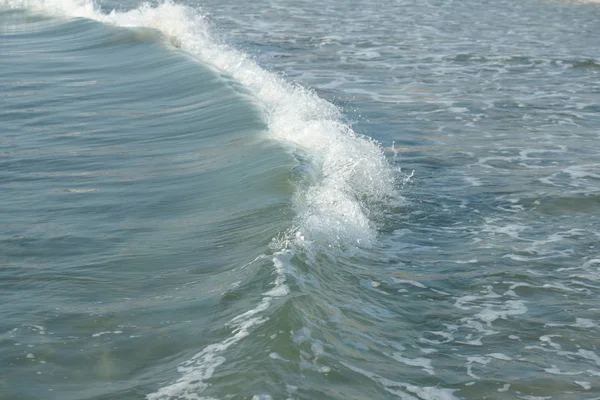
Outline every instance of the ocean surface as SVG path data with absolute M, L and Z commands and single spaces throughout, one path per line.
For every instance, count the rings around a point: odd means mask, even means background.
M 322 0 L 185 0 L 145 3 L 135 0 L 0 0 L 0 400 L 398 399 L 405 400 L 600 400 L 600 2 L 556 0 Z

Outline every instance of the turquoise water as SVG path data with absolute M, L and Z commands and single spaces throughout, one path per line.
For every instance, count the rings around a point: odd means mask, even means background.
M 52 0 L 0 0 L 0 399 L 361 399 L 444 400 L 467 399 L 600 399 L 600 135 L 600 4 L 589 1 L 514 1 L 280 2 L 167 2 Z

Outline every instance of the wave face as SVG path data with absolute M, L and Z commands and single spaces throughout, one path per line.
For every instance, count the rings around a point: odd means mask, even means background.
M 259 141 L 267 139 L 280 144 L 280 155 L 290 154 L 291 183 L 295 188 L 289 200 L 295 213 L 285 229 L 280 218 L 279 229 L 271 229 L 271 242 L 252 262 L 243 261 L 262 247 L 257 243 L 235 251 L 234 264 L 243 270 L 268 265 L 275 276 L 269 289 L 255 293 L 257 304 L 221 324 L 230 333 L 177 366 L 180 376 L 175 381 L 147 395 L 147 399 L 195 398 L 208 387 L 207 381 L 225 360 L 224 353 L 269 319 L 265 314 L 274 300 L 291 293 L 285 279 L 295 268 L 292 259 L 303 254 L 316 254 L 333 249 L 352 249 L 372 246 L 377 235 L 376 219 L 378 204 L 394 194 L 394 176 L 380 146 L 371 139 L 358 135 L 345 123 L 339 110 L 310 90 L 287 82 L 281 77 L 261 68 L 246 55 L 214 40 L 204 17 L 193 8 L 169 2 L 153 6 L 146 4 L 129 11 L 104 13 L 94 2 L 73 0 L 25 1 L 3 1 L 7 9 L 22 10 L 58 18 L 69 18 L 65 21 L 46 20 L 38 34 L 43 36 L 46 29 L 58 44 L 36 44 L 40 46 L 60 45 L 78 53 L 93 51 L 95 57 L 102 57 L 102 52 L 126 60 L 119 64 L 101 66 L 104 75 L 117 68 L 125 70 L 114 73 L 128 77 L 128 90 L 141 90 L 134 84 L 135 70 L 141 70 L 150 87 L 158 80 L 172 80 L 164 74 L 180 74 L 179 66 L 162 65 L 165 55 L 148 61 L 139 55 L 140 42 L 179 48 L 213 71 L 204 70 L 203 76 L 183 75 L 182 80 L 195 80 L 196 90 L 169 91 L 168 96 L 176 96 L 169 108 L 147 113 L 146 123 L 156 123 L 166 128 L 177 121 L 169 122 L 169 113 L 176 119 L 192 118 L 184 124 L 192 132 L 194 122 L 205 126 L 205 145 L 222 154 L 232 141 L 242 140 L 247 142 L 249 156 L 261 162 L 262 170 L 255 169 L 256 161 L 243 162 L 247 175 L 241 176 L 239 169 L 240 147 L 219 156 L 208 156 L 217 165 L 193 165 L 198 162 L 187 159 L 164 167 L 173 174 L 173 164 L 188 168 L 191 162 L 196 175 L 205 167 L 210 176 L 193 184 L 212 185 L 211 193 L 198 200 L 197 206 L 205 211 L 200 215 L 219 214 L 199 223 L 192 231 L 215 235 L 223 231 L 217 224 L 236 224 L 244 228 L 252 221 L 263 225 L 261 231 L 274 225 L 256 221 L 252 214 L 264 213 L 263 217 L 278 219 L 272 215 L 279 199 L 286 198 L 287 188 L 275 198 L 257 194 L 264 179 L 281 180 L 275 173 L 287 164 L 257 148 L 256 137 L 251 136 L 258 123 L 247 113 L 255 107 L 266 128 L 266 136 L 258 135 Z M 191 133 L 159 138 L 147 132 L 129 142 L 157 143 L 163 150 L 163 155 L 147 149 L 161 163 L 169 160 L 164 140 L 186 141 Z M 235 203 L 229 197 L 240 199 L 241 180 L 248 180 L 253 208 Z M 89 103 L 95 114 L 102 114 L 108 106 L 102 100 Z M 88 21 L 96 21 L 110 26 L 129 29 L 113 31 L 91 25 Z M 106 143 L 121 147 L 127 138 L 105 138 Z M 160 97 L 140 81 L 142 96 Z M 66 189 L 74 193 L 96 192 L 96 188 Z M 35 31 L 37 23 L 26 21 L 22 30 Z M 72 77 L 76 85 L 94 85 L 93 81 L 80 82 L 84 77 Z M 217 175 L 236 190 L 216 184 Z M 232 135 L 232 131 L 241 124 L 243 135 Z M 240 239 L 225 231 L 226 242 Z M 65 64 L 56 73 L 71 74 Z M 235 110 L 245 101 L 254 103 L 245 106 L 247 110 Z M 231 218 L 243 212 L 244 223 Z M 260 203 L 272 205 L 267 212 L 261 210 Z M 231 121 L 223 121 L 224 114 L 237 116 Z M 225 263 L 222 255 L 211 261 Z M 140 101 L 138 96 L 120 101 Z M 227 129 L 220 131 L 219 124 L 228 125 Z M 179 227 L 181 217 L 171 224 Z M 157 194 L 140 192 L 140 197 Z M 108 98 L 114 85 L 103 95 Z M 234 168 L 224 162 L 238 164 Z M 262 144 L 272 150 L 274 145 Z

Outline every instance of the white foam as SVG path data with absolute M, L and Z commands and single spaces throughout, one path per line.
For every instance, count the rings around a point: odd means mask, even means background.
M 40 334 L 42 335 L 46 334 L 45 327 L 44 327 L 40 325 L 28 325 L 29 329 L 35 330 L 36 331 Z M 11 331 L 12 333 L 18 329 L 16 328 Z
M 543 288 L 547 288 L 554 289 L 562 290 L 564 291 L 571 292 L 578 291 L 567 286 L 561 283 L 554 283 L 552 284 L 546 284 L 542 285 Z
M 415 358 L 408 358 L 401 355 L 403 354 L 396 352 L 391 355 L 391 357 L 400 362 L 410 366 L 414 366 L 421 367 L 423 371 L 424 371 L 431 375 L 435 375 L 430 359 L 426 358 L 419 357 Z
M 289 289 L 285 282 L 286 281 L 285 274 L 285 264 L 289 262 L 292 256 L 292 253 L 288 251 L 276 252 L 272 260 L 275 267 L 276 278 L 273 283 L 274 287 L 269 291 L 263 294 L 267 296 L 279 297 L 283 297 L 289 293 Z
M 211 378 L 216 368 L 227 360 L 221 354 L 226 350 L 250 335 L 250 329 L 264 323 L 267 319 L 260 316 L 271 305 L 273 298 L 287 295 L 289 290 L 285 282 L 285 265 L 293 255 L 289 249 L 275 253 L 272 259 L 275 269 L 276 277 L 271 290 L 263 294 L 264 296 L 260 303 L 255 307 L 231 319 L 227 325 L 232 328 L 233 335 L 218 343 L 209 345 L 190 359 L 180 364 L 177 369 L 181 376 L 176 382 L 161 388 L 157 391 L 146 396 L 147 400 L 164 400 L 173 398 L 182 399 L 200 399 L 199 394 L 203 392 L 208 385 L 205 381 Z M 258 256 L 253 262 L 264 257 Z
M 481 310 L 473 316 L 483 322 L 490 328 L 492 322 L 498 319 L 506 319 L 510 316 L 525 314 L 528 310 L 523 300 L 508 300 L 502 303 L 495 300 L 503 297 L 494 292 L 490 286 L 482 291 L 482 295 L 468 295 L 457 298 L 454 305 L 458 308 L 464 310 Z M 488 334 L 495 333 L 490 331 L 486 331 L 484 327 L 480 327 L 470 318 L 464 318 L 467 324 L 481 332 Z M 485 299 L 495 299 L 492 301 L 485 301 Z
M 441 344 L 448 343 L 454 340 L 454 338 L 452 334 L 448 332 L 440 331 L 428 331 L 428 333 L 444 338 L 446 340 L 434 340 L 421 337 L 419 339 L 421 342 L 429 344 Z
M 272 396 L 271 396 L 267 394 L 261 394 L 259 395 L 254 395 L 251 400 L 273 400 Z
M 249 312 L 237 317 L 233 331 L 233 336 L 229 337 L 221 342 L 207 346 L 189 360 L 184 362 L 178 366 L 178 370 L 182 375 L 176 382 L 161 388 L 157 391 L 146 396 L 147 400 L 161 400 L 173 398 L 194 399 L 199 399 L 198 394 L 202 392 L 208 386 L 205 381 L 211 378 L 216 368 L 225 362 L 225 357 L 218 355 L 230 347 L 249 335 L 249 329 L 264 322 L 267 320 L 259 317 L 241 317 L 244 315 L 253 315 L 259 312 L 259 310 L 265 310 L 270 305 L 271 297 L 266 297 L 257 307 Z
M 576 179 L 587 178 L 600 179 L 600 164 L 590 164 L 586 165 L 573 166 L 565 168 L 562 172 L 569 174 L 572 178 Z
M 591 382 L 583 381 L 575 381 L 576 384 L 580 386 L 585 390 L 590 390 L 592 387 L 593 386 L 589 383 Z
M 515 315 L 521 315 L 526 313 L 528 309 L 527 308 L 524 301 L 518 300 L 508 300 L 503 304 L 496 307 L 492 305 L 486 305 L 486 309 L 475 315 L 480 319 L 488 324 L 498 319 L 506 319 L 510 316 Z
M 123 333 L 122 331 L 118 330 L 116 331 L 105 331 L 96 333 L 91 336 L 94 337 L 98 337 L 109 334 L 119 334 Z
M 94 192 L 97 190 L 95 189 L 66 189 L 67 192 L 74 193 L 85 193 Z
M 568 175 L 571 179 L 566 183 L 571 186 L 578 188 L 587 186 L 587 180 L 591 179 L 596 180 L 600 179 L 600 164 L 588 164 L 582 165 L 570 166 L 546 177 L 538 179 L 543 183 L 559 187 L 561 184 L 554 183 L 553 180 L 563 175 Z
M 597 323 L 590 319 L 577 317 L 575 323 L 573 324 L 568 325 L 572 327 L 585 328 L 596 328 L 600 327 Z
M 491 353 L 487 355 L 489 356 L 499 360 L 507 361 L 511 361 L 512 359 L 512 358 L 502 353 Z
M 459 343 L 472 346 L 483 346 L 483 343 L 480 338 L 476 339 L 463 341 L 457 341 L 457 343 Z M 471 336 L 470 334 L 469 336 Z
M 278 360 L 284 361 L 288 362 L 282 356 L 275 352 L 271 352 L 269 355 L 270 358 Z
M 425 285 L 419 282 L 414 280 L 410 280 L 400 279 L 392 277 L 392 281 L 395 283 L 404 283 L 408 284 L 421 288 L 427 288 Z
M 201 61 L 231 76 L 248 90 L 264 108 L 270 137 L 290 144 L 307 154 L 318 172 L 310 189 L 297 192 L 295 203 L 299 230 L 310 240 L 316 238 L 341 244 L 369 246 L 375 238 L 376 232 L 371 221 L 369 203 L 394 195 L 394 174 L 384 155 L 382 148 L 374 141 L 356 134 L 349 125 L 343 123 L 340 111 L 332 104 L 319 98 L 310 90 L 287 82 L 279 76 L 264 70 L 246 55 L 220 43 L 212 35 L 204 17 L 192 8 L 166 1 L 154 7 L 145 4 L 134 10 L 123 12 L 102 13 L 92 0 L 0 0 L 0 4 L 14 8 L 26 8 L 63 17 L 82 17 L 123 27 L 147 27 L 159 30 L 175 44 Z
M 497 389 L 498 392 L 507 392 L 510 388 L 511 385 L 510 384 L 506 384 L 501 388 Z
M 514 239 L 521 239 L 519 235 L 529 227 L 519 224 L 512 224 L 501 226 L 495 225 L 500 219 L 492 218 L 485 218 L 486 223 L 483 227 L 482 232 L 489 233 L 493 235 L 499 234 L 503 234 L 508 236 Z
M 551 347 L 556 349 L 559 350 L 561 349 L 561 345 L 552 341 L 552 337 L 560 337 L 560 335 L 544 335 L 539 338 L 541 342 L 542 342 L 550 346 Z
M 580 348 L 576 354 L 588 360 L 593 361 L 599 366 L 600 366 L 600 356 L 599 356 L 595 353 L 589 350 L 581 349 Z
M 550 374 L 557 375 L 563 375 L 572 376 L 581 374 L 581 372 L 568 372 L 562 371 L 555 365 L 551 365 L 551 368 L 545 368 L 544 371 Z
M 395 395 L 402 400 L 416 400 L 420 399 L 425 400 L 459 400 L 453 393 L 457 391 L 456 389 L 450 389 L 435 387 L 422 387 L 406 383 L 391 380 L 374 373 L 351 365 L 345 362 L 341 362 L 341 364 L 355 372 L 359 373 L 382 385 L 386 391 Z M 413 394 L 419 397 L 418 398 L 412 395 Z
M 591 375 L 594 376 L 600 377 L 600 372 L 592 370 L 587 370 L 586 372 Z
M 486 365 L 492 360 L 488 357 L 472 356 L 471 357 L 467 357 L 467 375 L 468 375 L 473 378 L 477 379 L 481 379 L 482 378 L 476 375 L 472 372 L 473 367 L 473 363 L 477 363 L 482 365 Z

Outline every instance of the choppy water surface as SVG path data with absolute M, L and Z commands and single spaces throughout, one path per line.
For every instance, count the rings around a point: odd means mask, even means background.
M 0 399 L 361 399 L 444 400 L 467 399 L 600 399 L 600 54 L 600 5 L 591 1 L 431 1 L 361 2 L 201 1 L 142 4 L 136 1 L 0 0 Z

